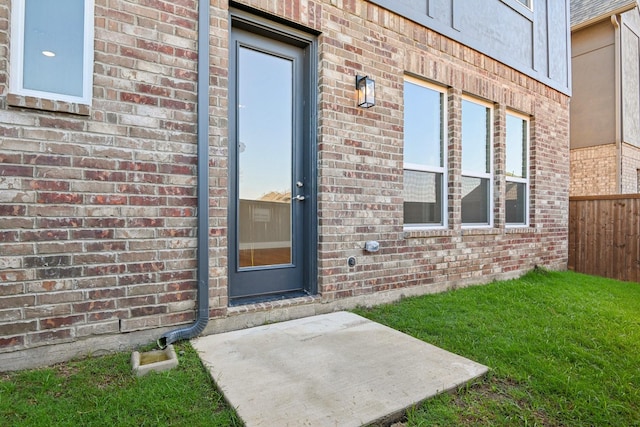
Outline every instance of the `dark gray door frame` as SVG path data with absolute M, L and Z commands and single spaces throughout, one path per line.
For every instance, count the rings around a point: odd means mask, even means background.
M 302 83 L 298 89 L 302 100 L 302 116 L 300 122 L 303 143 L 299 145 L 303 151 L 299 155 L 300 168 L 304 173 L 304 219 L 300 237 L 304 244 L 304 263 L 301 292 L 270 295 L 237 295 L 232 291 L 233 281 L 238 279 L 232 276 L 238 274 L 236 218 L 238 214 L 236 178 L 238 161 L 235 132 L 237 127 L 235 106 L 236 72 L 233 62 L 235 47 L 230 41 L 229 99 L 229 223 L 228 235 L 229 247 L 229 296 L 230 304 L 235 305 L 268 299 L 292 297 L 304 294 L 317 294 L 317 243 L 318 239 L 317 222 L 317 62 L 317 43 L 315 34 L 277 22 L 236 8 L 231 8 L 230 31 L 241 30 L 301 49 L 304 53 L 301 67 Z M 277 273 L 271 277 L 277 281 Z

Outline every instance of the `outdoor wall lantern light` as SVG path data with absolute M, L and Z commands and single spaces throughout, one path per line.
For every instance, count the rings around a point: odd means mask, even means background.
M 356 86 L 358 97 L 358 106 L 364 108 L 369 108 L 375 105 L 375 81 L 367 76 L 356 75 Z

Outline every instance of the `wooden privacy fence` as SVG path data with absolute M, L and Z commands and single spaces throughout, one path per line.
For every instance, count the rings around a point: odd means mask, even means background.
M 569 257 L 568 265 L 569 269 L 579 272 L 622 280 L 640 282 L 640 193 L 630 195 L 598 196 L 571 197 L 569 203 Z

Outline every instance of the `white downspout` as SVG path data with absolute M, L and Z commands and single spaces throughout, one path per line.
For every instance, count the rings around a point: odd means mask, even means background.
M 623 83 L 622 74 L 622 57 L 621 53 L 622 49 L 622 38 L 620 24 L 618 19 L 618 15 L 611 15 L 611 21 L 615 30 L 614 42 L 615 68 L 614 72 L 615 76 L 614 80 L 615 92 L 615 126 L 616 160 L 617 169 L 616 178 L 616 187 L 618 195 L 622 193 L 622 146 L 624 123 L 622 97 L 622 87 Z

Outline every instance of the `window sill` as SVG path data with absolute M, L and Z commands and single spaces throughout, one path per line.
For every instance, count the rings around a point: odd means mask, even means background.
M 495 235 L 503 233 L 503 232 L 500 228 L 496 228 L 492 226 L 487 226 L 475 228 L 469 227 L 471 228 L 466 228 L 466 226 L 461 229 L 461 236 L 478 235 Z
M 459 236 L 491 235 L 508 234 L 536 234 L 542 232 L 541 228 L 532 226 L 510 226 L 512 227 L 498 228 L 494 227 L 478 228 L 463 228 L 459 230 L 445 229 L 403 229 L 403 235 L 405 239 L 424 238 L 454 237 Z
M 532 226 L 527 226 L 521 225 L 523 226 L 506 226 L 505 228 L 505 232 L 511 234 L 535 233 L 538 233 L 540 230 Z
M 444 237 L 451 237 L 459 234 L 455 231 L 450 229 L 445 229 L 441 228 L 437 229 L 426 229 L 403 229 L 405 239 L 416 238 Z
M 60 101 L 56 101 L 42 98 L 13 94 L 7 94 L 7 104 L 12 107 L 26 108 L 46 111 L 59 112 L 85 116 L 90 116 L 91 108 L 89 105 L 83 104 Z

